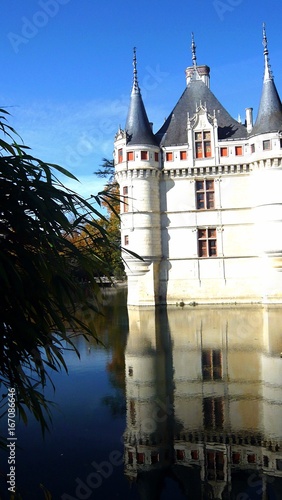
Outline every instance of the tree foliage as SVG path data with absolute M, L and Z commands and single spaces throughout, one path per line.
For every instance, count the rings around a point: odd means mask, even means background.
M 53 370 L 67 369 L 63 354 L 65 348 L 75 349 L 72 336 L 79 332 L 85 336 L 97 334 L 81 318 L 81 309 L 98 311 L 99 290 L 95 281 L 95 274 L 107 274 L 108 266 L 101 248 L 116 249 L 107 232 L 107 220 L 101 211 L 101 203 L 112 203 L 106 190 L 87 201 L 73 191 L 66 189 L 59 179 L 61 175 L 74 178 L 72 174 L 59 166 L 41 161 L 30 154 L 30 149 L 23 145 L 13 129 L 7 122 L 7 113 L 3 108 L 0 112 L 0 130 L 2 134 L 0 141 L 0 286 L 1 293 L 0 308 L 1 333 L 0 338 L 0 382 L 2 415 L 7 407 L 7 391 L 9 387 L 15 388 L 17 412 L 26 423 L 29 410 L 40 423 L 43 430 L 48 428 L 49 404 L 44 395 L 44 387 Z M 85 288 L 77 270 L 82 272 L 94 292 L 90 296 L 85 293 Z M 75 234 L 83 234 L 84 250 L 72 240 Z
M 119 216 L 120 210 L 120 200 L 121 198 L 117 181 L 115 179 L 115 172 L 114 161 L 103 157 L 102 163 L 98 169 L 94 171 L 94 174 L 101 178 L 105 178 L 106 182 L 105 187 L 106 191 L 111 193 L 111 205 L 110 207 L 107 200 L 102 200 L 102 206 L 107 210 L 107 230 L 109 239 L 114 246 L 113 251 L 105 257 L 110 264 L 112 274 L 117 278 L 121 278 L 125 279 L 124 265 L 122 260 L 120 248 L 120 220 Z

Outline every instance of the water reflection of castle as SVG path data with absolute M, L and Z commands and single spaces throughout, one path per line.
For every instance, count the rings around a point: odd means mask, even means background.
M 184 498 L 198 499 L 213 498 L 217 499 L 282 498 L 282 360 L 280 356 L 282 349 L 282 310 L 277 308 L 241 308 L 207 309 L 202 308 L 165 310 L 129 310 L 130 330 L 126 352 L 126 377 L 127 427 L 124 435 L 125 451 L 125 473 L 129 479 L 137 481 L 141 499 L 158 499 L 166 479 L 170 478 L 178 484 Z

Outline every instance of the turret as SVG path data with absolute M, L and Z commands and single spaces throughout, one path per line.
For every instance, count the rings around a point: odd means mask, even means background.
M 119 129 L 115 139 L 115 165 L 116 177 L 120 187 L 121 202 L 121 233 L 123 252 L 123 257 L 126 263 L 125 267 L 128 278 L 128 305 L 140 305 L 151 302 L 154 306 L 158 299 L 158 268 L 161 256 L 160 213 L 159 187 L 160 165 L 160 150 L 155 140 L 142 98 L 137 75 L 136 51 L 134 48 L 133 67 L 133 83 L 128 114 L 124 131 Z M 137 254 L 140 258 L 131 253 Z
M 250 139 L 252 166 L 252 188 L 254 200 L 254 209 L 257 246 L 259 255 L 264 256 L 266 265 L 263 287 L 265 296 L 269 299 L 281 292 L 281 287 L 276 270 L 282 270 L 282 205 L 281 201 L 282 161 L 280 132 L 282 128 L 282 107 L 270 67 L 265 26 L 263 26 L 264 66 L 264 73 L 263 86 L 258 115 L 254 126 L 250 134 Z
M 282 127 L 282 108 L 281 101 L 276 88 L 272 72 L 270 66 L 268 54 L 268 47 L 265 26 L 264 24 L 263 29 L 264 62 L 265 67 L 264 71 L 263 88 L 257 118 L 251 133 L 252 137 L 254 135 L 280 131 Z

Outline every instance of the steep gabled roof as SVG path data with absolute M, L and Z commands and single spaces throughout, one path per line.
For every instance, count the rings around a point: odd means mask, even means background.
M 201 104 L 207 108 L 208 113 L 216 118 L 218 123 L 218 136 L 220 140 L 235 139 L 245 138 L 247 134 L 246 128 L 231 117 L 207 86 L 200 78 L 192 77 L 190 82 L 183 93 L 173 110 L 161 128 L 156 134 L 156 138 L 161 146 L 170 146 L 183 144 L 187 143 L 187 121 L 188 115 L 191 119 L 195 114 L 196 108 Z
M 136 52 L 134 48 L 134 57 L 133 61 L 134 71 L 133 84 L 130 101 L 129 109 L 126 122 L 125 129 L 127 136 L 127 144 L 136 145 L 156 145 L 156 143 L 152 130 L 151 126 L 149 122 L 142 98 L 141 93 L 139 86 L 137 77 L 136 58 Z
M 265 26 L 263 26 L 263 35 L 264 55 L 265 63 L 263 87 L 257 118 L 254 126 L 250 134 L 251 136 L 270 132 L 274 132 L 282 129 L 282 104 L 275 85 L 269 62 L 268 54 L 267 39 L 266 37 Z

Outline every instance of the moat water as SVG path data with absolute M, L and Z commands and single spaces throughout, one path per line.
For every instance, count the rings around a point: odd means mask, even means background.
M 52 376 L 56 389 L 55 394 L 50 386 L 45 393 L 54 403 L 52 429 L 43 440 L 38 423 L 30 417 L 28 425 L 17 423 L 16 478 L 18 489 L 23 500 L 38 500 L 46 498 L 41 485 L 50 492 L 52 500 L 120 499 L 163 500 L 191 499 L 274 500 L 282 499 L 282 307 L 239 306 L 216 308 L 192 306 L 149 309 L 126 309 L 126 291 L 110 291 L 104 295 L 104 315 L 94 318 L 98 335 L 103 344 L 76 339 L 81 358 L 68 351 L 66 357 L 69 373 L 58 373 Z M 9 498 L 4 474 L 8 471 L 7 456 L 1 451 L 0 499 Z M 2 436 L 6 431 L 4 417 L 0 419 Z

